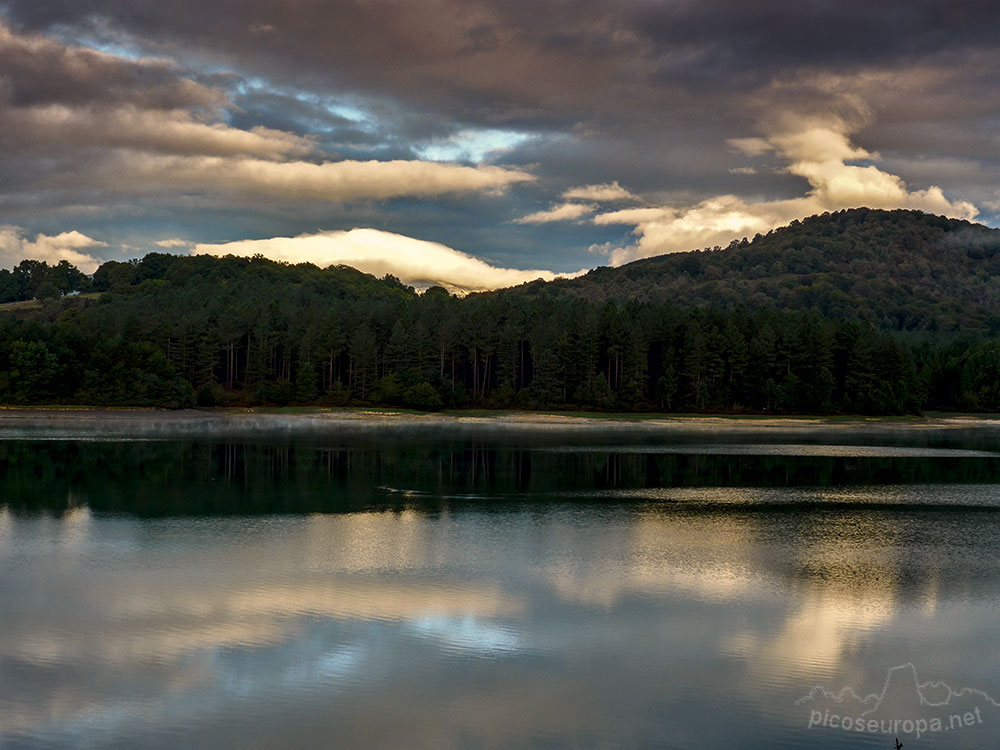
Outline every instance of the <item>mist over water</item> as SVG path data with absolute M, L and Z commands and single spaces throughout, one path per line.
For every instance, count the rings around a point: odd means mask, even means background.
M 888 669 L 912 662 L 920 678 L 1000 695 L 996 619 L 1000 598 L 1000 443 L 990 430 L 872 434 L 838 431 L 754 436 L 600 431 L 363 430 L 125 440 L 9 433 L 0 451 L 0 747 L 344 746 L 421 747 L 890 747 L 891 736 L 809 725 L 812 705 L 796 703 L 815 687 L 871 695 L 883 690 Z M 1000 734 L 1000 709 L 982 706 L 982 722 L 936 736 L 900 736 L 911 747 L 992 748 Z

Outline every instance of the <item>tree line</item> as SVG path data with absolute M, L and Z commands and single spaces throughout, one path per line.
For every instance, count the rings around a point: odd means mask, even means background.
M 0 310 L 0 402 L 10 404 L 158 405 L 172 407 L 227 405 L 385 405 L 427 409 L 463 407 L 685 412 L 906 414 L 929 410 L 1000 411 L 1000 341 L 986 333 L 901 332 L 881 329 L 870 321 L 828 318 L 816 312 L 740 307 L 689 307 L 661 301 L 625 301 L 494 293 L 457 297 L 436 286 L 420 295 L 391 276 L 380 280 L 350 268 L 283 264 L 260 258 L 153 255 L 138 261 L 104 263 L 86 284 L 89 295 L 49 298 L 33 309 Z
M 581 296 L 591 299 L 661 301 L 683 299 L 687 305 L 707 305 L 734 311 L 742 306 L 791 310 L 809 310 L 835 320 L 866 320 L 881 329 L 944 331 L 983 330 L 1000 334 L 1000 229 L 915 211 L 858 208 L 819 215 L 719 248 L 657 256 L 616 267 L 599 267 L 580 277 L 519 286 L 518 293 L 535 296 Z
M 11 270 L 0 269 L 0 304 L 34 299 L 51 300 L 76 292 L 86 291 L 90 286 L 90 278 L 69 262 L 64 260 L 53 266 L 39 260 L 25 259 Z

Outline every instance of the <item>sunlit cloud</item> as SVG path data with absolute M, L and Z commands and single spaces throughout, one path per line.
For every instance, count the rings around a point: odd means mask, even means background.
M 179 238 L 169 238 L 157 241 L 154 244 L 161 248 L 172 249 L 191 246 L 195 243 Z
M 563 203 L 546 210 L 533 213 L 516 219 L 514 223 L 523 224 L 539 224 L 563 221 L 571 221 L 590 214 L 596 210 L 596 206 L 588 204 L 570 203 Z
M 98 256 L 82 251 L 94 248 L 108 247 L 106 243 L 96 240 L 77 231 L 64 232 L 57 235 L 38 234 L 34 240 L 28 240 L 22 229 L 14 226 L 0 226 L 0 268 L 12 268 L 22 260 L 27 259 L 42 261 L 54 265 L 64 260 L 76 266 L 86 273 L 92 273 L 102 262 Z
M 0 137 L 0 143 L 9 148 L 16 146 L 22 149 L 40 148 L 95 147 L 132 149 L 166 154 L 240 155 L 276 160 L 307 155 L 315 148 L 311 139 L 260 126 L 245 131 L 219 122 L 202 122 L 185 110 L 160 111 L 139 109 L 134 106 L 97 109 L 89 107 L 73 107 L 62 104 L 49 104 L 43 106 L 6 108 L 0 115 L 4 135 Z
M 262 125 L 239 127 L 233 123 L 238 110 L 223 87 L 230 76 L 220 73 L 218 87 L 193 81 L 169 61 L 128 57 L 16 31 L 0 23 L 0 103 L 0 158 L 36 159 L 39 168 L 26 171 L 20 184 L 0 190 L 0 195 L 28 195 L 39 203 L 71 204 L 75 195 L 138 199 L 145 197 L 207 198 L 234 201 L 249 198 L 270 205 L 292 205 L 300 201 L 341 203 L 410 197 L 439 198 L 470 193 L 501 193 L 511 186 L 536 179 L 525 169 L 453 163 L 460 158 L 479 161 L 483 155 L 514 146 L 528 135 L 500 130 L 461 131 L 448 141 L 449 148 L 426 159 L 345 159 L 320 147 L 318 137 Z
M 634 200 L 639 199 L 615 181 L 611 183 L 594 184 L 570 188 L 562 194 L 564 202 L 543 210 L 516 219 L 515 223 L 526 225 L 531 224 L 541 224 L 565 221 L 573 221 L 589 215 L 596 211 L 600 202 L 613 202 L 627 199 Z
M 561 196 L 566 200 L 581 200 L 586 201 L 609 202 L 624 200 L 635 200 L 637 197 L 618 183 L 618 180 L 611 183 L 596 184 L 574 187 L 565 191 Z
M 627 224 L 643 224 L 662 219 L 675 213 L 672 209 L 652 207 L 644 208 L 630 208 L 601 213 L 594 217 L 594 223 L 600 225 Z
M 455 164 L 406 160 L 378 161 L 344 161 L 316 163 L 303 161 L 272 161 L 248 158 L 162 156 L 151 154 L 130 154 L 104 166 L 103 180 L 111 181 L 119 164 L 117 187 L 127 187 L 133 192 L 173 190 L 180 191 L 196 190 L 231 196 L 265 197 L 276 203 L 304 200 L 328 202 L 343 202 L 363 200 L 382 200 L 406 196 L 435 197 L 466 192 L 500 193 L 513 184 L 534 180 L 534 176 L 523 171 L 492 166 L 473 167 Z
M 900 177 L 882 170 L 873 164 L 880 156 L 850 143 L 851 129 L 838 119 L 793 121 L 793 126 L 767 137 L 732 140 L 728 143 L 743 154 L 756 155 L 772 152 L 786 163 L 784 172 L 804 178 L 810 184 L 805 196 L 785 200 L 749 201 L 732 194 L 715 196 L 688 207 L 633 208 L 598 214 L 592 219 L 596 225 L 634 225 L 635 244 L 610 250 L 609 259 L 613 266 L 644 257 L 728 244 L 734 239 L 769 231 L 793 220 L 824 212 L 864 206 L 883 209 L 915 209 L 956 218 L 973 219 L 979 212 L 969 201 L 951 201 L 938 186 L 912 191 Z
M 380 226 L 427 238 L 462 235 L 478 251 L 504 255 L 509 265 L 532 267 L 576 257 L 579 264 L 609 257 L 585 251 L 615 237 L 613 260 L 719 244 L 805 216 L 852 205 L 916 207 L 953 215 L 972 215 L 957 198 L 972 200 L 989 222 L 998 219 L 995 167 L 1000 49 L 994 39 L 1000 7 L 982 3 L 966 15 L 942 12 L 943 0 L 921 5 L 887 0 L 846 15 L 827 3 L 761 9 L 754 4 L 634 3 L 623 13 L 619 0 L 596 0 L 583 4 L 459 2 L 395 4 L 390 14 L 378 3 L 310 4 L 308 24 L 273 1 L 225 4 L 225 14 L 215 3 L 144 4 L 140 14 L 123 0 L 86 4 L 4 0 L 0 29 L 0 219 L 35 232 L 77 229 L 95 237 L 128 236 L 144 249 L 163 237 L 247 237 L 299 234 L 326 226 Z M 839 155 L 793 154 L 810 129 L 827 130 L 848 145 Z M 527 209 L 516 186 L 534 181 L 554 189 L 549 201 Z M 657 209 L 631 224 L 619 209 Z M 812 122 L 780 120 L 789 111 L 813 114 Z M 464 199 L 460 210 L 418 204 Z M 597 214 L 598 223 L 585 238 L 581 224 Z M 906 33 L 884 34 L 879 29 L 906 27 Z M 857 153 L 857 144 L 886 155 Z
M 259 254 L 273 260 L 292 263 L 308 262 L 319 266 L 346 265 L 380 277 L 390 273 L 409 284 L 421 287 L 440 285 L 455 291 L 480 291 L 512 286 L 537 279 L 551 280 L 560 275 L 548 270 L 530 270 L 499 267 L 441 244 L 374 229 L 360 228 L 347 231 L 335 231 L 316 234 L 256 240 L 246 240 L 220 244 L 197 244 L 192 251 L 196 254 L 251 256 Z

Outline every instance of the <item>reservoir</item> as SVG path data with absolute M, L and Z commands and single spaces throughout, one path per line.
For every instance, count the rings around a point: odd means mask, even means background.
M 897 736 L 908 747 L 996 748 L 1000 730 L 1000 430 L 990 425 L 964 429 L 830 427 L 661 430 L 621 425 L 493 427 L 488 422 L 466 426 L 393 424 L 206 430 L 5 427 L 0 433 L 0 746 L 8 748 L 340 747 L 889 748 Z

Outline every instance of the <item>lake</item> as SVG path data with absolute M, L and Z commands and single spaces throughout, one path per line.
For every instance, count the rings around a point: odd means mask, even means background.
M 666 430 L 591 425 L 584 429 L 337 425 L 302 429 L 102 431 L 99 427 L 27 426 L 0 429 L 0 747 L 161 748 L 187 747 L 612 748 L 891 748 L 897 736 L 908 747 L 997 748 L 1000 726 L 1000 429 L 863 428 Z

